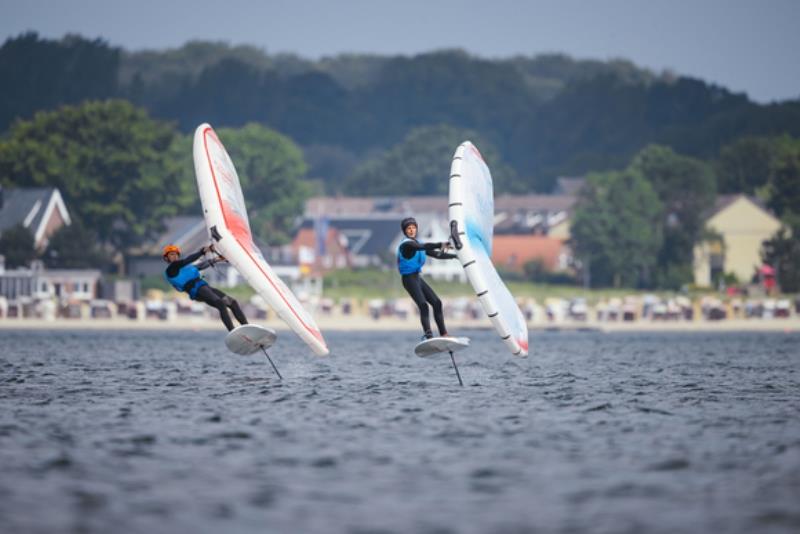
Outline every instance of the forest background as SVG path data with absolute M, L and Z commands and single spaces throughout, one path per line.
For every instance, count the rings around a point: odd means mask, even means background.
M 424 195 L 444 193 L 451 152 L 464 138 L 477 142 L 493 170 L 497 193 L 550 193 L 559 176 L 587 177 L 572 223 L 575 255 L 592 263 L 592 285 L 674 289 L 691 281 L 691 253 L 696 242 L 710 238 L 701 222 L 719 194 L 742 193 L 753 196 L 785 222 L 785 228 L 764 245 L 764 260 L 776 266 L 784 291 L 797 291 L 800 286 L 800 99 L 762 104 L 719 86 L 672 72 L 654 72 L 624 60 L 582 60 L 556 54 L 488 60 L 453 49 L 410 56 L 342 55 L 311 60 L 290 54 L 270 54 L 256 47 L 194 41 L 172 50 L 128 51 L 103 41 L 75 35 L 49 40 L 29 32 L 6 40 L 0 53 L 0 117 L 0 185 L 8 187 L 59 186 L 77 223 L 55 236 L 43 258 L 54 266 L 96 265 L 114 253 L 125 253 L 156 235 L 165 217 L 198 211 L 191 161 L 191 132 L 201 121 L 213 124 L 231 151 L 246 190 L 256 234 L 271 245 L 287 242 L 306 198 L 313 194 Z M 0 239 L 0 248 L 18 264 L 29 260 L 23 232 L 6 231 Z M 87 244 L 77 254 L 74 242 Z

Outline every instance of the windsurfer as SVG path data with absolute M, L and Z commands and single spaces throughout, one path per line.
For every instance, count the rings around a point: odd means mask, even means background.
M 434 243 L 422 243 L 417 240 L 418 225 L 414 218 L 410 217 L 401 220 L 401 226 L 404 236 L 397 249 L 397 261 L 398 269 L 402 277 L 403 286 L 419 308 L 421 324 L 424 332 L 424 337 L 429 339 L 433 337 L 431 330 L 428 305 L 432 305 L 434 317 L 440 336 L 444 337 L 448 335 L 445 325 L 441 300 L 421 276 L 421 271 L 427 256 L 439 259 L 452 259 L 458 256 L 444 252 L 449 246 L 448 242 Z
M 188 293 L 193 300 L 205 303 L 217 309 L 221 319 L 228 331 L 234 330 L 234 326 L 227 310 L 230 308 L 239 324 L 247 324 L 248 322 L 237 301 L 220 290 L 210 286 L 202 277 L 199 272 L 222 261 L 227 261 L 221 255 L 216 258 L 204 260 L 196 264 L 194 263 L 208 252 L 214 252 L 213 246 L 204 247 L 180 260 L 181 251 L 179 247 L 171 244 L 164 247 L 163 252 L 163 260 L 169 264 L 165 271 L 165 278 L 176 290 Z

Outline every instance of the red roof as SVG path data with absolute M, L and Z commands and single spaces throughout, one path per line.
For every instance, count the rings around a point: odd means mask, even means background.
M 508 270 L 522 271 L 525 263 L 532 260 L 541 260 L 547 270 L 554 271 L 559 267 L 559 259 L 564 245 L 561 240 L 541 235 L 495 235 L 493 241 L 492 260 L 497 267 Z

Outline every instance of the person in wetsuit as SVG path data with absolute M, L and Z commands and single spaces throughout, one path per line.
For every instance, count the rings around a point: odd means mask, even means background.
M 197 264 L 193 264 L 209 250 L 213 252 L 213 247 L 204 247 L 195 253 L 188 255 L 185 259 L 180 259 L 181 252 L 179 247 L 175 245 L 166 245 L 163 250 L 163 260 L 169 264 L 165 271 L 165 276 L 167 280 L 176 290 L 188 293 L 191 299 L 205 303 L 217 309 L 221 319 L 228 331 L 234 330 L 234 326 L 227 310 L 230 308 L 237 321 L 243 325 L 248 322 L 237 301 L 218 289 L 211 286 L 201 277 L 200 271 L 224 260 L 221 256 L 215 259 L 205 260 Z
M 429 339 L 433 337 L 431 330 L 428 305 L 432 305 L 434 317 L 440 336 L 444 337 L 448 335 L 445 325 L 441 300 L 421 276 L 421 271 L 427 256 L 439 259 L 452 259 L 458 256 L 443 251 L 450 246 L 447 242 L 437 243 L 420 243 L 417 239 L 418 226 L 414 218 L 409 217 L 401 221 L 401 227 L 404 237 L 399 244 L 397 251 L 397 263 L 402 279 L 403 286 L 419 308 L 421 324 L 424 332 L 423 338 Z

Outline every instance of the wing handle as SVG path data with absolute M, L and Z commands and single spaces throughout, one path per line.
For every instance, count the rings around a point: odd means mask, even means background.
M 452 220 L 450 223 L 450 236 L 454 245 L 457 250 L 461 250 L 463 246 L 459 235 L 458 228 L 458 224 L 456 220 Z

